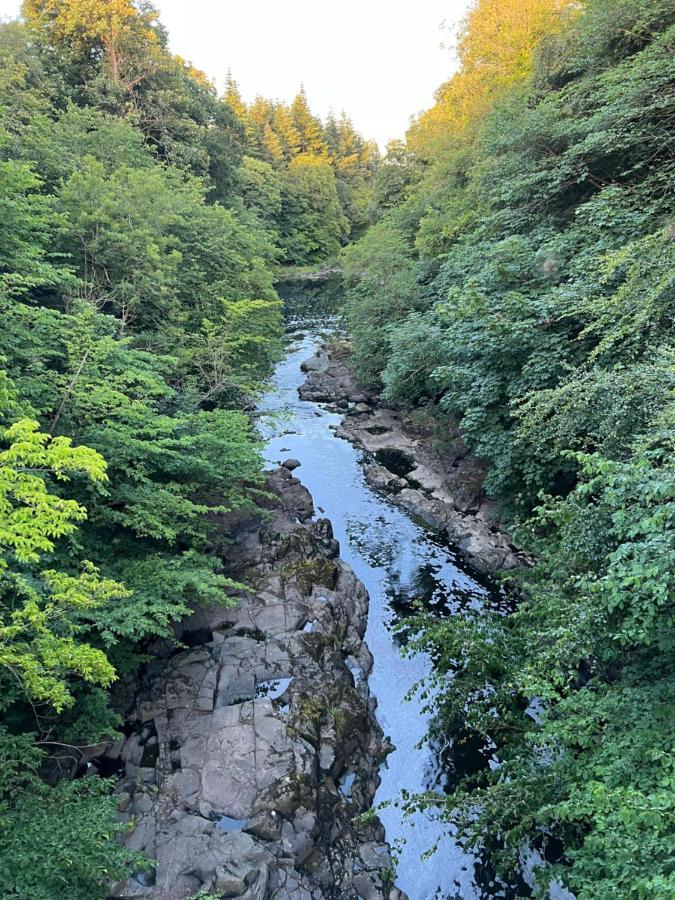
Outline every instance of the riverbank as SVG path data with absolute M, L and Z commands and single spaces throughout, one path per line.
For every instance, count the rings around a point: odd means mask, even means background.
M 187 648 L 154 661 L 148 668 L 127 717 L 129 736 L 113 750 L 125 768 L 118 790 L 123 819 L 133 825 L 125 844 L 157 861 L 154 874 L 141 873 L 114 888 L 112 897 L 186 900 L 203 891 L 246 900 L 326 900 L 331 899 L 404 900 L 405 895 L 391 885 L 393 866 L 381 823 L 374 816 L 364 825 L 354 818 L 370 809 L 379 782 L 378 769 L 389 749 L 375 715 L 367 679 L 373 660 L 363 639 L 367 622 L 369 594 L 340 555 L 328 519 L 314 519 L 313 499 L 293 473 L 297 463 L 291 459 L 268 476 L 269 519 L 241 521 L 235 543 L 227 549 L 227 575 L 252 587 L 232 609 L 197 610 L 176 635 Z
M 432 791 L 444 792 L 449 781 L 491 764 L 482 746 L 464 745 L 461 734 L 449 734 L 441 747 L 426 740 L 432 723 L 429 709 L 419 700 L 410 701 L 410 692 L 433 672 L 433 662 L 426 653 L 406 654 L 406 632 L 399 627 L 420 607 L 440 616 L 461 616 L 464 611 L 499 606 L 504 598 L 489 579 L 475 577 L 442 535 L 430 529 L 391 500 L 391 495 L 373 488 L 365 476 L 369 455 L 338 435 L 343 413 L 298 396 L 307 376 L 301 369 L 303 362 L 314 357 L 336 325 L 329 312 L 325 314 L 325 288 L 304 297 L 301 306 L 288 305 L 289 341 L 285 358 L 278 365 L 268 392 L 261 400 L 259 429 L 265 441 L 265 460 L 273 466 L 290 456 L 302 461 L 302 481 L 311 492 L 319 513 L 329 515 L 344 558 L 366 587 L 370 598 L 366 640 L 374 662 L 368 679 L 370 692 L 377 698 L 377 719 L 394 747 L 379 772 L 381 782 L 374 801 L 396 861 L 396 885 L 413 900 L 460 897 L 465 900 L 521 896 L 498 882 L 477 854 L 457 844 L 452 827 L 433 811 L 405 811 L 400 801 L 402 790 L 413 796 Z M 438 851 L 427 857 L 431 847 Z
M 483 488 L 485 467 L 470 455 L 459 434 L 445 436 L 443 456 L 434 450 L 431 436 L 406 411 L 387 407 L 375 392 L 365 390 L 358 385 L 349 367 L 347 352 L 336 344 L 325 344 L 302 365 L 307 378 L 299 390 L 301 399 L 326 404 L 344 415 L 336 434 L 372 455 L 372 460 L 364 468 L 366 478 L 372 487 L 387 494 L 392 501 L 433 528 L 447 533 L 450 541 L 474 568 L 484 575 L 511 569 L 527 563 L 527 558 L 515 547 L 496 521 L 494 504 L 486 497 Z

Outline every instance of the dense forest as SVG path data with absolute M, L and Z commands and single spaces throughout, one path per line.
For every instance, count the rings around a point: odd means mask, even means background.
M 0 25 L 0 303 L 2 316 L 0 406 L 0 895 L 20 898 L 97 898 L 128 859 L 110 838 L 115 830 L 115 800 L 105 779 L 64 777 L 80 768 L 85 749 L 121 727 L 109 691 L 139 668 L 157 638 L 172 636 L 172 625 L 198 603 L 234 603 L 238 587 L 222 575 L 220 560 L 227 551 L 227 513 L 257 504 L 263 466 L 248 412 L 281 347 L 281 305 L 272 284 L 279 267 L 329 261 L 352 232 L 363 230 L 377 154 L 344 116 L 322 123 L 311 113 L 302 90 L 289 107 L 259 99 L 247 108 L 231 78 L 222 97 L 202 73 L 167 51 L 167 36 L 151 6 L 126 0 L 26 0 L 22 21 Z
M 673 214 L 675 111 L 675 8 L 670 0 L 478 0 L 458 36 L 460 71 L 438 90 L 434 107 L 414 120 L 405 141 L 391 146 L 374 183 L 378 223 L 346 253 L 353 359 L 363 381 L 435 423 L 440 448 L 458 432 L 488 467 L 486 487 L 519 541 L 538 561 L 510 584 L 520 598 L 512 616 L 417 617 L 417 643 L 437 658 L 436 735 L 455 734 L 461 723 L 493 747 L 495 764 L 459 784 L 447 799 L 417 797 L 411 804 L 441 804 L 467 840 L 482 845 L 489 834 L 494 858 L 507 870 L 519 867 L 527 842 L 556 864 L 553 873 L 580 898 L 673 897 L 673 602 L 675 598 L 674 338 L 675 306 L 675 224 Z M 542 894 L 552 873 L 541 874 Z
M 168 50 L 167 35 L 151 3 L 128 0 L 25 0 L 21 21 L 0 25 L 0 762 L 0 896 L 10 898 L 93 900 L 135 860 L 117 842 L 116 802 L 110 778 L 73 777 L 91 747 L 123 726 L 113 697 L 196 604 L 234 604 L 242 587 L 223 574 L 232 516 L 263 501 L 263 463 L 250 412 L 283 347 L 282 308 L 274 286 L 282 270 L 342 264 L 348 289 L 345 312 L 353 366 L 362 383 L 433 427 L 438 452 L 459 434 L 487 470 L 485 485 L 501 523 L 534 561 L 505 580 L 514 611 L 413 618 L 411 650 L 429 651 L 437 666 L 417 700 L 433 712 L 432 740 L 467 731 L 493 748 L 491 764 L 454 785 L 449 794 L 408 797 L 409 806 L 441 810 L 466 844 L 481 847 L 506 876 L 523 867 L 526 846 L 539 853 L 538 895 L 547 897 L 552 876 L 582 900 L 675 895 L 673 721 L 675 558 L 675 220 L 673 216 L 675 113 L 675 7 L 672 0 L 475 0 L 457 35 L 459 69 L 383 158 L 343 114 L 320 121 L 301 87 L 291 104 L 260 98 L 246 104 L 231 74 L 221 95 L 204 74 Z

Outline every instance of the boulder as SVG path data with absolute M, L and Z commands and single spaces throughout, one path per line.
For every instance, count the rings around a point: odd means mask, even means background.
M 290 471 L 293 471 L 301 466 L 301 462 L 294 458 L 290 458 L 285 460 L 285 461 L 281 463 L 282 467 Z

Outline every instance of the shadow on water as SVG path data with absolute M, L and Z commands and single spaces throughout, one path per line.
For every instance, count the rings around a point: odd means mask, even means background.
M 458 732 L 442 743 L 422 742 L 431 727 L 429 716 L 417 701 L 406 701 L 409 689 L 429 672 L 433 661 L 423 654 L 407 656 L 401 652 L 406 637 L 398 626 L 418 605 L 443 617 L 461 615 L 466 609 L 500 608 L 506 601 L 501 591 L 488 581 L 469 572 L 442 537 L 415 521 L 388 498 L 375 493 L 364 480 L 363 465 L 370 457 L 334 435 L 341 416 L 312 403 L 299 400 L 297 389 L 305 379 L 299 365 L 313 355 L 335 323 L 342 289 L 338 279 L 335 283 L 308 283 L 278 286 L 285 303 L 292 338 L 285 358 L 278 364 L 269 392 L 260 400 L 260 429 L 265 441 L 265 458 L 271 466 L 292 455 L 302 463 L 297 474 L 313 496 L 316 508 L 331 519 L 342 556 L 365 585 L 371 598 L 366 639 L 375 660 L 369 683 L 378 702 L 377 717 L 395 747 L 380 773 L 382 781 L 376 796 L 387 837 L 397 857 L 397 884 L 414 900 L 484 900 L 495 897 L 512 898 L 530 895 L 524 884 L 508 888 L 500 885 L 479 857 L 464 850 L 453 837 L 451 826 L 432 813 L 413 813 L 408 819 L 397 804 L 402 789 L 414 793 L 430 790 L 446 791 L 458 778 L 490 763 L 490 752 L 471 735 Z M 388 464 L 410 466 L 410 460 L 388 459 Z M 435 845 L 439 850 L 428 858 L 424 855 Z

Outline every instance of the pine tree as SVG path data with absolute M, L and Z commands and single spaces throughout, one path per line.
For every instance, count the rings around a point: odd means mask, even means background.
M 234 78 L 231 69 L 228 68 L 226 75 L 225 88 L 223 98 L 230 106 L 241 121 L 246 122 L 248 117 L 247 107 L 242 99 L 238 82 Z
M 267 123 L 264 128 L 263 135 L 263 142 L 265 155 L 265 159 L 275 166 L 280 166 L 284 161 L 284 148 L 281 140 L 271 124 Z
M 300 137 L 300 152 L 318 156 L 326 156 L 328 151 L 321 122 L 311 112 L 303 86 L 294 99 L 290 108 L 291 120 Z
M 279 103 L 275 107 L 273 118 L 273 127 L 275 132 L 280 140 L 286 162 L 290 162 L 290 160 L 301 152 L 301 138 L 300 134 L 293 124 L 289 108 L 284 104 Z

